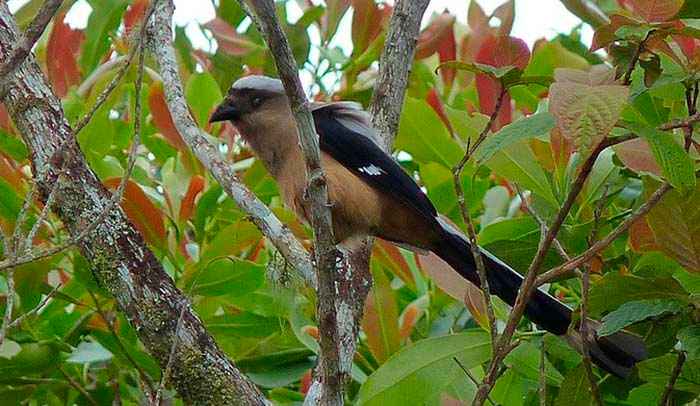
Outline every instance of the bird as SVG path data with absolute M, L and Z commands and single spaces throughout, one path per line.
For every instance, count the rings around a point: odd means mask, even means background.
M 351 245 L 355 241 L 371 236 L 423 251 L 431 251 L 447 263 L 463 278 L 477 286 L 480 282 L 469 240 L 440 214 L 412 177 L 408 175 L 396 161 L 379 146 L 377 131 L 372 126 L 369 114 L 356 102 L 339 101 L 327 103 L 309 102 L 319 143 L 321 164 L 326 179 L 335 243 Z M 278 79 L 260 75 L 249 75 L 235 81 L 222 101 L 210 116 L 210 123 L 230 121 L 277 183 L 284 203 L 304 221 L 310 220 L 310 202 L 306 196 L 306 167 L 295 120 L 282 82 Z M 598 336 L 594 331 L 586 342 L 591 359 L 604 370 L 623 378 L 631 374 L 636 363 L 647 357 L 645 344 L 639 336 L 623 330 L 608 336 Z M 530 296 L 524 312 L 528 319 L 547 331 L 562 337 L 580 353 L 583 348 L 583 340 L 572 325 L 573 310 L 540 288 Z M 513 307 L 523 278 L 517 271 L 484 249 L 479 248 L 486 269 L 489 291 Z M 591 320 L 592 326 L 599 326 L 599 322 Z

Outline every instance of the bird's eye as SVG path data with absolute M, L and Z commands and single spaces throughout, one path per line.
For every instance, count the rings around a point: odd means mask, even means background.
M 263 101 L 264 100 L 260 97 L 254 97 L 253 99 L 252 97 L 251 103 L 254 108 L 257 108 L 261 106 Z

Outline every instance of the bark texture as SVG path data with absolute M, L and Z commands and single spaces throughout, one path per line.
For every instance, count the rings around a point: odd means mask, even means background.
M 168 363 L 173 343 L 177 345 L 173 357 L 170 381 L 186 404 L 235 404 L 258 405 L 266 402 L 256 387 L 240 373 L 218 347 L 192 309 L 188 300 L 176 287 L 119 206 L 109 212 L 104 222 L 79 244 L 79 249 L 92 265 L 94 276 L 115 298 L 120 309 L 134 327 L 141 341 L 164 369 Z M 106 207 L 111 195 L 87 165 L 63 112 L 60 102 L 53 93 L 33 56 L 29 55 L 23 64 L 8 76 L 7 93 L 3 100 L 14 122 L 31 152 L 31 159 L 36 180 L 44 200 L 55 182 L 60 182 L 54 193 L 56 212 L 72 235 L 76 234 Z M 5 61 L 11 53 L 11 44 L 16 44 L 20 35 L 6 2 L 0 2 L 0 58 Z M 182 312 L 181 327 L 177 328 L 178 320 Z M 66 174 L 59 179 L 58 175 L 61 170 Z

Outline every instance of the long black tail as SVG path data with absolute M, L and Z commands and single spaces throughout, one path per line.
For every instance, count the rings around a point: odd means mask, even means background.
M 626 332 L 619 333 L 601 338 L 594 334 L 589 341 L 589 352 L 594 362 L 605 370 L 621 377 L 627 377 L 636 363 L 646 358 L 646 348 L 640 337 Z M 533 294 L 525 308 L 525 315 L 538 326 L 554 334 L 565 336 L 566 340 L 580 351 L 581 341 L 574 328 L 570 333 L 569 328 L 572 321 L 572 310 L 549 294 L 538 289 Z M 452 229 L 449 225 L 443 224 L 443 240 L 433 251 L 451 266 L 463 277 L 479 287 L 480 282 L 469 244 L 463 236 Z M 490 292 L 513 306 L 523 279 L 520 275 L 509 266 L 481 248 L 483 260 L 486 268 Z

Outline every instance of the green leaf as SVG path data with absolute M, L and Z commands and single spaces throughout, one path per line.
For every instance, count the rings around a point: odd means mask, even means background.
M 498 379 L 494 387 L 490 396 L 492 399 L 500 405 L 516 406 L 523 405 L 526 392 L 526 383 L 524 377 L 513 370 L 509 369 Z M 468 402 L 464 404 L 469 404 Z
M 544 171 L 537 161 L 534 154 L 528 145 L 521 142 L 507 146 L 499 151 L 488 161 L 484 163 L 496 173 L 517 184 L 522 188 L 530 191 L 542 197 L 553 206 L 558 207 L 558 202 L 554 195 L 550 184 Z
M 71 363 L 86 364 L 108 361 L 113 357 L 112 353 L 105 348 L 100 343 L 93 341 L 89 341 L 85 342 L 81 342 L 71 354 L 66 361 Z
M 205 321 L 206 328 L 213 334 L 223 336 L 246 337 L 266 337 L 280 330 L 280 323 L 277 318 L 264 317 L 248 312 L 245 312 L 234 315 L 225 315 L 217 316 Z
M 678 332 L 677 337 L 681 343 L 683 349 L 687 354 L 688 359 L 693 360 L 700 358 L 700 325 L 696 324 L 696 325 L 689 326 L 684 328 Z
M 86 37 L 80 57 L 81 70 L 85 74 L 92 72 L 108 50 L 109 50 L 111 41 L 110 36 L 114 34 L 119 26 L 122 15 L 128 3 L 126 0 L 90 0 L 89 3 L 92 8 L 85 31 Z
M 459 374 L 464 373 L 454 360 L 456 356 L 465 368 L 472 368 L 488 360 L 490 356 L 490 340 L 487 334 L 481 331 L 471 331 L 465 333 L 425 339 L 403 348 L 372 374 L 361 387 L 358 396 L 358 405 L 421 404 L 433 394 L 438 393 Z
M 680 312 L 684 307 L 683 303 L 673 300 L 641 300 L 639 301 L 633 301 L 625 303 L 614 311 L 606 315 L 602 320 L 603 324 L 597 333 L 601 336 L 606 336 L 614 333 L 630 325 L 644 320 L 648 318 L 655 317 L 668 313 L 674 314 Z
M 611 311 L 630 301 L 661 299 L 677 300 L 683 303 L 688 303 L 688 296 L 680 285 L 675 279 L 667 277 L 661 278 L 642 278 L 635 276 L 619 274 L 612 272 L 607 274 L 601 279 L 595 282 L 591 288 L 589 299 L 590 310 L 592 314 L 600 314 L 605 311 Z
M 265 267 L 263 265 L 233 257 L 228 257 L 214 260 L 208 264 L 199 272 L 190 278 L 186 286 L 192 286 L 192 293 L 204 296 L 219 296 L 224 295 L 241 296 L 256 290 L 263 285 L 265 276 Z
M 547 112 L 532 115 L 518 120 L 504 127 L 497 133 L 487 138 L 477 150 L 475 154 L 476 160 L 480 162 L 487 161 L 500 150 L 512 144 L 539 136 L 546 135 L 555 127 L 555 121 L 553 116 Z
M 686 269 L 691 272 L 700 272 L 700 186 L 696 186 L 690 194 L 683 194 L 676 190 L 672 190 L 666 193 L 655 207 L 647 214 L 647 221 L 653 232 L 657 243 L 665 254 L 674 259 Z M 659 183 L 646 179 L 645 184 L 645 196 L 648 198 Z
M 523 342 L 506 357 L 504 362 L 507 366 L 527 378 L 537 383 L 540 375 L 540 366 L 541 350 L 530 342 Z M 545 360 L 545 373 L 547 384 L 559 387 L 562 383 L 564 378 L 558 370 L 547 360 Z
M 49 342 L 47 343 L 29 343 L 21 344 L 21 348 L 18 352 L 14 351 L 9 357 L 0 356 L 0 379 L 4 379 L 12 377 L 19 377 L 25 375 L 33 375 L 45 373 L 51 369 L 60 362 L 60 356 L 58 344 Z
M 4 179 L 0 178 L 0 217 L 14 222 L 19 212 L 23 202 L 9 183 L 7 183 Z
M 16 161 L 22 161 L 28 157 L 28 150 L 22 140 L 9 134 L 5 132 L 0 130 L 0 151 L 8 155 L 8 156 Z
M 660 388 L 665 388 L 669 381 L 672 372 L 677 362 L 677 354 L 667 354 L 660 357 L 648 359 L 637 364 L 640 378 Z M 681 373 L 678 377 L 674 387 L 676 390 L 692 392 L 696 394 L 700 393 L 700 361 L 694 360 L 689 360 L 684 363 Z
M 190 76 L 187 82 L 185 93 L 187 101 L 193 112 L 196 120 L 201 127 L 207 126 L 210 114 L 223 97 L 220 89 L 215 79 L 208 73 L 195 73 Z
M 671 133 L 631 123 L 628 127 L 648 143 L 657 162 L 662 169 L 663 175 L 674 187 L 684 192 L 694 188 L 696 183 L 694 164 L 687 152 L 674 139 Z
M 463 156 L 463 149 L 451 136 L 438 116 L 426 101 L 408 97 L 406 100 L 401 118 L 398 135 L 396 142 L 396 147 L 411 154 L 416 161 L 423 163 L 437 162 L 451 169 Z
M 583 365 L 579 365 L 576 369 L 571 370 L 566 376 L 562 384 L 554 404 L 556 406 L 588 406 L 594 403 L 592 397 L 590 390 L 590 386 Z

